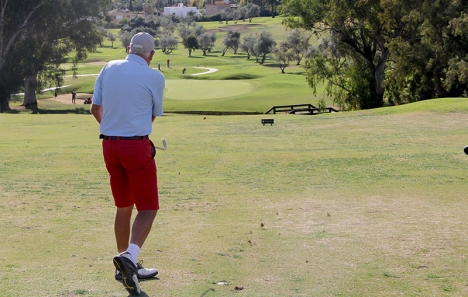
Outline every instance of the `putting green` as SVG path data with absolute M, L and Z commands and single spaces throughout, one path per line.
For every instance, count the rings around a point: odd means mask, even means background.
M 181 79 L 177 80 L 166 80 L 166 86 L 165 97 L 170 99 L 181 100 L 195 100 L 214 99 L 235 96 L 248 93 L 253 90 L 253 86 L 249 83 L 241 81 L 217 80 L 186 80 Z

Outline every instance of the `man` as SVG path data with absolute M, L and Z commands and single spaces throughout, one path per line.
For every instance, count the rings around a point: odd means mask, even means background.
M 127 56 L 125 60 L 111 61 L 104 66 L 96 80 L 91 112 L 100 125 L 104 160 L 110 177 L 110 184 L 116 207 L 116 212 L 114 229 L 116 238 L 118 254 L 113 260 L 116 271 L 116 279 L 122 279 L 124 287 L 130 292 L 138 295 L 140 291 L 139 279 L 153 277 L 158 273 L 156 269 L 147 269 L 142 267 L 138 260 L 140 251 L 151 229 L 159 207 L 157 180 L 157 172 L 154 156 L 156 152 L 148 136 L 152 131 L 152 123 L 156 116 L 163 115 L 162 104 L 163 92 L 165 84 L 165 77 L 159 72 L 148 67 L 154 56 L 154 38 L 147 33 L 141 32 L 132 37 Z M 134 204 L 138 212 L 131 228 L 131 217 Z
M 75 104 L 76 98 L 76 94 L 73 90 L 72 92 L 72 104 Z

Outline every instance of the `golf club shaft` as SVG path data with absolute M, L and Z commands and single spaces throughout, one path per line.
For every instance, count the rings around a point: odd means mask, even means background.
M 156 149 L 165 150 L 166 150 L 167 147 L 165 139 L 163 137 L 162 141 L 163 147 L 162 148 L 160 147 L 155 146 Z

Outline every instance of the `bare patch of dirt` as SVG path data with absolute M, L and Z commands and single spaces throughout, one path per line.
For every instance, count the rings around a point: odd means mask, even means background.
M 43 100 L 53 101 L 57 101 L 63 104 L 73 104 L 72 101 L 72 97 L 71 93 L 66 93 L 68 94 L 61 94 L 56 97 L 48 98 Z M 92 94 L 84 93 L 77 93 L 76 99 L 75 101 L 77 105 L 83 105 L 84 101 L 87 97 L 92 96 Z M 18 106 L 11 106 L 10 108 L 13 110 L 23 110 L 27 109 L 24 106 L 20 105 Z
M 64 104 L 73 104 L 72 101 L 72 97 L 71 93 L 67 94 L 61 94 L 56 97 L 45 99 L 43 100 L 50 100 L 57 101 Z M 76 100 L 75 99 L 76 104 L 80 104 L 82 105 L 84 104 L 84 100 L 88 97 L 93 95 L 92 94 L 84 93 L 77 93 Z
M 27 109 L 23 106 L 21 105 L 19 106 L 11 106 L 10 109 L 13 110 L 23 110 Z
M 90 62 L 86 63 L 86 64 L 91 65 L 104 65 L 108 62 L 102 61 L 94 61 Z
M 259 24 L 241 24 L 237 23 L 239 24 L 229 25 L 217 29 L 209 30 L 211 32 L 226 32 L 230 31 L 239 32 L 244 32 L 248 31 L 253 27 L 262 26 Z

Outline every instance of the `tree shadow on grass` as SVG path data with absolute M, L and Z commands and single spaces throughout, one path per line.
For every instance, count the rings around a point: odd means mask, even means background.
M 151 297 L 148 295 L 143 291 L 141 291 L 139 295 L 137 295 L 131 294 L 127 296 L 130 297 L 137 296 L 144 297 Z
M 143 279 L 138 280 L 139 283 L 141 284 L 141 283 L 150 281 L 159 280 L 159 278 L 157 277 L 151 277 L 153 278 Z M 128 295 L 128 297 L 138 296 L 143 297 L 151 297 L 142 290 L 140 291 L 140 295 L 136 295 L 132 294 Z M 122 280 L 116 280 L 117 282 L 122 283 Z
M 201 297 L 205 297 L 208 293 L 213 292 L 215 292 L 215 289 L 211 288 L 207 289 L 204 293 L 203 291 L 202 295 L 199 296 Z
M 278 68 L 279 70 L 279 64 L 277 63 L 265 62 L 261 65 L 263 66 L 273 68 Z
M 131 294 L 127 296 L 129 297 L 137 296 L 144 297 L 151 297 L 147 294 L 142 290 L 141 290 L 139 295 L 135 295 L 130 293 Z M 139 282 L 140 284 L 144 282 L 156 280 L 160 280 L 159 278 L 155 277 L 147 279 L 140 279 Z M 121 283 L 123 282 L 118 280 L 116 280 Z
M 222 77 L 221 80 L 240 80 L 255 79 L 263 77 L 261 75 L 242 73 L 238 73 L 240 74 L 234 74 Z
M 229 55 L 225 55 L 224 57 L 232 59 L 243 59 L 250 60 L 248 59 L 247 59 L 247 55 L 234 54 L 234 56 Z
M 65 109 L 42 109 L 38 108 L 40 109 L 31 110 L 27 110 L 26 112 L 28 111 L 32 114 L 74 114 L 89 115 L 91 114 L 89 108 L 85 108 Z M 21 112 L 25 114 L 25 111 Z
M 298 67 L 302 67 L 301 65 L 296 65 L 296 63 L 291 63 L 284 69 L 285 73 L 284 74 L 303 75 L 307 74 L 307 73 L 304 69 L 303 71 L 304 67 L 301 71 L 288 72 L 289 69 L 297 69 Z M 279 69 L 279 64 L 275 63 L 269 63 L 265 62 L 262 66 L 274 69 L 275 68 L 277 68 L 280 73 L 281 71 L 280 67 Z

